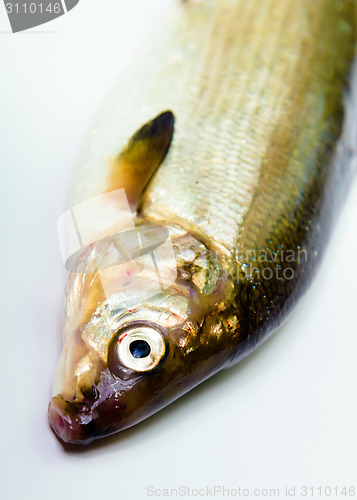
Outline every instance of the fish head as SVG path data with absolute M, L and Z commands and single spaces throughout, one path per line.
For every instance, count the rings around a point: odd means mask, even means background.
M 222 278 L 222 270 L 217 256 L 189 234 L 185 233 L 169 239 L 170 247 L 162 249 L 139 262 L 130 262 L 104 269 L 107 273 L 71 273 L 67 285 L 66 318 L 63 352 L 55 379 L 53 395 L 49 409 L 50 425 L 64 442 L 84 444 L 132 426 L 163 408 L 220 369 L 237 327 L 237 319 L 229 316 L 226 305 L 228 282 Z M 223 322 L 217 311 L 227 316 Z M 96 248 L 97 256 L 105 250 Z M 155 266 L 145 265 L 154 259 Z M 90 260 L 86 254 L 86 263 Z

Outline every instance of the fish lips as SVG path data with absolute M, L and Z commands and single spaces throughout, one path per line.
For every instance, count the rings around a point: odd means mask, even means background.
M 94 440 L 114 433 L 121 429 L 121 425 L 122 419 L 126 406 L 117 395 L 114 395 L 100 402 L 96 401 L 76 402 L 68 402 L 64 400 L 62 396 L 53 397 L 49 405 L 49 422 L 51 427 L 60 440 L 66 443 L 73 444 L 87 445 Z

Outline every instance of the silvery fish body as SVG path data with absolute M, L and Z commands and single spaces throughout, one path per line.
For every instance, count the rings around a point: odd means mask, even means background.
M 50 425 L 63 441 L 83 444 L 126 428 L 150 416 L 220 370 L 235 364 L 262 343 L 285 319 L 311 281 L 320 260 L 339 202 L 351 177 L 353 152 L 356 145 L 356 119 L 350 83 L 356 49 L 356 3 L 352 0 L 211 0 L 184 2 L 171 12 L 155 39 L 110 94 L 96 118 L 90 134 L 80 154 L 78 170 L 67 213 L 58 222 L 63 254 L 69 273 L 66 289 L 63 351 L 57 371 L 49 411 Z

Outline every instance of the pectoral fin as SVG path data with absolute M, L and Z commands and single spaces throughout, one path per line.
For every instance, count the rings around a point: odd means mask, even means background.
M 174 115 L 170 110 L 162 113 L 144 125 L 132 136 L 127 144 L 115 159 L 110 172 L 109 180 L 110 190 L 114 190 L 124 188 L 131 208 L 135 210 L 139 201 L 141 194 L 155 171 L 163 161 L 169 149 L 173 134 L 174 126 Z

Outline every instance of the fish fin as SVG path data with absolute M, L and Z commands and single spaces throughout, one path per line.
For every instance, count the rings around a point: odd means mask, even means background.
M 134 134 L 129 140 L 127 144 L 114 160 L 110 173 L 109 178 L 110 191 L 118 189 L 124 188 L 130 207 L 134 210 L 136 209 L 141 195 L 155 171 L 161 164 L 165 158 L 171 144 L 174 128 L 174 114 L 170 111 L 165 111 L 150 121 L 145 124 L 138 130 Z

